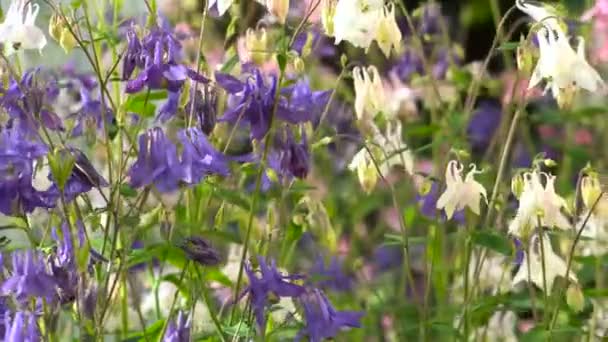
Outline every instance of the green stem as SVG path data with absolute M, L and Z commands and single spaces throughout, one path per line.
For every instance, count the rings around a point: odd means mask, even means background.
M 257 175 L 256 179 L 255 188 L 250 210 L 243 246 L 237 278 L 234 288 L 233 295 L 236 298 L 239 294 L 241 287 L 245 262 L 250 242 L 251 234 L 255 217 L 255 213 L 261 193 L 261 188 L 262 178 L 264 173 L 269 152 L 274 136 L 274 128 L 275 122 L 274 118 L 278 109 L 279 98 L 280 94 L 281 86 L 284 76 L 284 70 L 281 69 L 276 88 L 272 114 L 270 118 L 270 128 L 264 140 L 264 151 Z M 230 322 L 232 324 L 237 305 L 233 305 L 232 309 L 231 309 Z

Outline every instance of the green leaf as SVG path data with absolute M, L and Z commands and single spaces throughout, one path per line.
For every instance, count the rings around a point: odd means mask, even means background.
M 231 70 L 236 66 L 239 61 L 239 57 L 238 54 L 235 54 L 223 64 L 220 70 L 220 72 L 225 73 L 230 73 Z
M 245 322 L 242 322 L 238 323 L 234 324 L 236 325 L 229 326 L 225 326 L 223 327 L 223 331 L 227 334 L 233 337 L 244 338 L 250 337 L 255 335 L 255 332 L 253 328 L 246 323 Z
M 137 196 L 137 191 L 131 187 L 127 184 L 121 184 L 119 190 L 120 194 L 125 197 L 129 198 L 133 198 Z
M 148 340 L 155 341 L 157 340 L 165 323 L 165 319 L 158 320 L 150 325 L 143 331 L 134 332 L 127 336 L 127 338 L 122 340 L 122 342 L 135 342 Z
M 138 114 L 144 117 L 153 117 L 156 112 L 156 106 L 153 102 L 156 100 L 162 100 L 167 98 L 167 92 L 163 90 L 159 91 L 152 91 L 142 92 L 128 97 L 126 103 L 125 101 L 124 107 L 126 112 L 133 112 Z
M 221 187 L 218 185 L 215 189 L 215 195 L 226 202 L 234 205 L 243 209 L 247 211 L 251 211 L 251 204 L 248 198 L 243 196 L 242 190 L 234 190 Z
M 473 233 L 473 242 L 477 244 L 488 248 L 504 255 L 511 255 L 513 250 L 511 242 L 504 236 L 492 232 L 484 231 L 478 231 Z

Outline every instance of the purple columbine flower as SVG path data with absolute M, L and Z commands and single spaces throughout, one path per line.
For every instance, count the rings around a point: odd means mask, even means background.
M 60 119 L 55 113 L 50 110 L 50 105 L 57 97 L 59 93 L 59 89 L 56 80 L 43 72 L 39 68 L 26 71 L 19 81 L 11 78 L 7 89 L 0 89 L 0 105 L 5 109 L 9 116 L 8 127 L 16 127 L 31 136 L 37 136 L 38 130 L 41 124 L 51 130 L 63 130 L 63 125 Z
M 180 311 L 177 316 L 175 320 L 170 321 L 162 341 L 165 342 L 190 342 L 190 330 L 191 322 L 189 317 Z
M 108 126 L 114 118 L 114 115 L 110 107 L 99 100 L 94 99 L 92 92 L 85 87 L 81 87 L 80 92 L 80 97 L 81 109 L 67 117 L 75 120 L 75 125 L 72 131 L 72 136 L 79 136 L 89 129 L 93 131 L 103 131 L 105 126 Z
M 300 143 L 296 143 L 293 133 L 290 129 L 286 129 L 285 137 L 282 142 L 277 148 L 279 161 L 279 171 L 281 176 L 290 178 L 295 177 L 303 180 L 308 175 L 310 168 L 310 153 L 306 134 L 303 129 Z
M 161 128 L 157 127 L 151 129 L 139 136 L 138 146 L 139 150 L 138 157 L 136 161 L 129 170 L 130 185 L 135 188 L 147 186 L 154 184 L 157 189 L 162 193 L 167 193 L 172 192 L 178 189 L 180 182 L 184 177 L 184 172 L 177 154 L 177 149 L 175 144 L 168 139 Z
M 422 14 L 419 22 L 418 33 L 422 35 L 435 35 L 441 33 L 440 26 L 440 20 L 446 20 L 442 16 L 440 4 L 432 3 L 423 5 L 422 10 Z
M 291 86 L 287 87 L 282 90 L 282 94 L 285 95 L 288 101 L 288 110 L 294 118 L 306 118 L 306 121 L 316 121 L 317 118 L 320 118 L 328 103 L 332 91 L 313 91 L 310 87 L 309 81 L 307 79 L 303 79 Z
M 310 342 L 320 342 L 326 339 L 333 338 L 344 328 L 357 328 L 361 326 L 360 320 L 365 313 L 358 311 L 336 311 L 323 292 L 318 289 L 312 289 L 300 296 L 300 301 L 303 307 L 306 321 L 306 325 L 297 335 L 296 340 L 300 340 L 303 336 L 307 336 Z
M 441 48 L 437 54 L 432 70 L 433 77 L 437 79 L 444 79 L 451 64 L 459 65 L 461 63 L 461 59 L 459 55 L 453 51 L 447 48 Z
M 290 281 L 303 278 L 295 274 L 290 276 L 281 274 L 277 269 L 276 264 L 274 260 L 268 265 L 263 257 L 259 256 L 258 259 L 260 269 L 261 277 L 258 278 L 252 268 L 250 263 L 245 264 L 245 268 L 249 281 L 249 285 L 238 298 L 242 298 L 245 294 L 249 294 L 252 306 L 256 319 L 259 328 L 263 330 L 266 324 L 264 312 L 268 304 L 270 294 L 281 297 L 297 297 L 303 294 L 305 291 L 304 287 L 291 283 Z
M 5 331 L 4 342 L 37 342 L 42 340 L 36 320 L 35 314 L 30 312 L 24 312 L 20 311 L 15 313 L 13 319 L 8 315 L 4 318 L 5 324 Z
M 484 151 L 490 143 L 496 131 L 500 125 L 500 121 L 502 116 L 502 110 L 498 101 L 485 100 L 480 102 L 472 117 L 467 130 L 469 140 L 474 151 Z
M 154 29 L 140 41 L 134 32 L 127 32 L 128 44 L 126 58 L 123 63 L 123 80 L 127 81 L 126 88 L 126 93 L 137 93 L 146 87 L 150 90 L 166 89 L 169 94 L 168 99 L 159 114 L 159 119 L 166 121 L 177 113 L 179 97 L 183 86 L 187 78 L 201 84 L 210 82 L 206 77 L 187 67 L 181 63 L 182 56 L 181 45 L 173 33 L 163 28 L 159 27 Z M 137 66 L 140 70 L 135 79 L 129 80 Z
M 25 300 L 29 297 L 34 297 L 47 298 L 49 301 L 55 297 L 57 284 L 55 279 L 48 271 L 42 254 L 30 250 L 25 251 L 14 251 L 12 254 L 12 274 L 4 281 L 0 287 L 0 292 L 4 295 L 14 294 L 18 300 Z
M 337 291 L 350 291 L 353 287 L 353 278 L 344 272 L 343 261 L 334 255 L 330 260 L 329 264 L 327 266 L 323 257 L 318 257 L 309 273 L 313 279 L 313 283 L 318 287 L 327 289 L 328 288 Z
M 268 84 L 259 69 L 253 69 L 247 79 L 243 82 L 229 75 L 220 73 L 215 74 L 216 82 L 231 95 L 229 103 L 232 104 L 218 121 L 228 122 L 234 124 L 238 122 L 248 124 L 251 129 L 251 137 L 257 140 L 261 140 L 269 130 L 277 96 L 276 92 L 278 80 L 276 76 L 270 76 Z M 319 110 L 328 100 L 327 92 L 312 92 L 305 83 L 298 82 L 295 86 L 284 89 L 281 93 L 276 104 L 276 118 L 289 123 L 295 124 L 313 121 L 319 114 Z
M 424 74 L 424 66 L 422 60 L 418 54 L 418 52 L 412 49 L 407 49 L 393 67 L 391 72 L 395 74 L 401 82 L 409 82 L 414 75 L 420 75 Z
M 178 133 L 178 137 L 183 147 L 181 162 L 181 167 L 183 171 L 183 178 L 184 182 L 194 185 L 199 183 L 208 175 L 218 175 L 227 176 L 229 172 L 228 159 L 225 155 L 215 149 L 207 139 L 204 133 L 194 126 L 193 128 L 183 129 Z
M 191 113 L 197 118 L 199 126 L 202 132 L 208 135 L 212 132 L 216 124 L 217 118 L 217 92 L 214 87 L 212 87 L 205 85 L 202 90 L 191 90 L 189 100 L 185 107 L 186 116 L 188 119 Z
M 52 236 L 58 243 L 54 254 L 50 259 L 50 265 L 52 274 L 58 287 L 59 300 L 63 304 L 71 302 L 75 300 L 78 292 L 78 286 L 80 278 L 78 272 L 74 242 L 77 242 L 81 248 L 84 244 L 84 225 L 79 221 L 75 224 L 78 231 L 77 237 L 73 237 L 67 222 L 64 222 L 61 226 L 61 236 L 58 235 L 55 229 L 52 232 Z
M 37 191 L 32 184 L 34 172 L 34 160 L 43 157 L 47 152 L 47 147 L 39 141 L 29 139 L 24 132 L 15 128 L 10 129 L 5 129 L 0 132 L 0 194 L 0 212 L 8 215 L 12 215 L 18 213 L 28 213 L 32 211 L 37 207 L 47 208 L 51 208 L 55 206 L 56 196 L 52 191 Z

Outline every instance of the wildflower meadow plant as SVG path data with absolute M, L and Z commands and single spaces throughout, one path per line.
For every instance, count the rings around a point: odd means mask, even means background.
M 9 0 L 1 3 L 0 36 L 0 335 L 7 341 L 390 341 L 602 341 L 608 339 L 608 176 L 607 121 L 608 1 L 465 1 L 343 0 L 176 0 L 108 1 Z

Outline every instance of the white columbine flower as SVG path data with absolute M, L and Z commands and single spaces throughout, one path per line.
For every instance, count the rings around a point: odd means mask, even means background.
M 542 226 L 547 227 L 556 227 L 562 229 L 566 229 L 570 228 L 570 224 L 566 216 L 561 212 L 562 208 L 567 210 L 567 206 L 566 202 L 563 198 L 556 194 L 554 184 L 555 180 L 555 176 L 536 170 L 532 172 L 528 172 L 523 175 L 523 190 L 519 199 L 519 207 L 516 216 L 509 226 L 509 233 L 519 237 L 525 236 L 530 230 L 538 225 L 539 218 Z M 545 177 L 545 186 L 541 181 L 541 176 Z
M 473 336 L 471 336 L 470 341 L 475 341 L 488 342 L 492 341 L 511 342 L 517 342 L 518 340 L 515 331 L 517 320 L 516 314 L 512 311 L 496 311 L 489 320 L 487 325 L 483 327 L 477 328 Z
M 355 110 L 358 120 L 366 122 L 370 121 L 380 112 L 386 111 L 385 109 L 386 103 L 382 81 L 379 72 L 375 66 L 370 66 L 366 68 L 360 67 L 355 67 L 353 70 L 354 85 L 356 98 L 355 99 Z
M 396 23 L 394 10 L 394 6 L 391 4 L 385 6 L 384 0 L 339 0 L 333 12 L 327 11 L 334 14 L 333 20 L 325 19 L 325 27 L 329 26 L 333 29 L 333 33 L 335 37 L 335 43 L 338 44 L 343 40 L 348 41 L 355 46 L 368 50 L 373 40 L 376 40 L 384 54 L 388 57 L 393 47 L 397 47 L 401 40 L 401 33 Z M 332 25 L 326 25 L 331 21 Z
M 376 185 L 378 178 L 378 174 L 373 163 L 372 157 L 369 152 L 366 148 L 362 148 L 360 151 L 355 154 L 351 162 L 348 167 L 351 171 L 356 171 L 361 186 L 366 193 L 370 193 Z
M 233 0 L 209 0 L 208 3 L 208 8 L 210 9 L 215 5 L 216 5 L 218 12 L 220 16 L 223 16 L 226 11 L 230 8 L 233 2 Z
M 529 84 L 529 88 L 535 87 L 543 80 L 547 80 L 546 90 L 551 90 L 554 97 L 560 102 L 564 101 L 576 91 L 581 88 L 594 93 L 599 89 L 605 87 L 604 82 L 597 72 L 586 60 L 584 48 L 584 41 L 582 37 L 578 37 L 577 51 L 573 50 L 566 34 L 555 16 L 555 13 L 545 6 L 536 6 L 524 1 L 517 0 L 517 7 L 543 26 L 536 34 L 538 40 L 540 55 Z
M 448 163 L 446 170 L 446 190 L 439 198 L 436 205 L 437 209 L 444 209 L 448 220 L 452 217 L 455 211 L 463 209 L 468 206 L 475 214 L 480 215 L 480 202 L 482 195 L 487 204 L 487 196 L 485 188 L 474 179 L 474 175 L 480 173 L 474 164 L 470 164 L 470 169 L 463 181 L 462 174 L 465 167 L 457 161 L 453 160 Z
M 579 231 L 582 227 L 581 237 L 582 237 L 577 246 L 580 255 L 585 256 L 600 256 L 605 255 L 608 251 L 608 231 L 607 222 L 596 215 L 588 212 L 584 212 L 577 223 L 576 231 Z M 590 219 L 586 220 L 588 215 Z
M 565 278 L 567 265 L 565 261 L 553 251 L 550 240 L 547 234 L 543 233 L 543 254 L 541 248 L 540 238 L 538 234 L 533 235 L 530 240 L 530 247 L 528 251 L 524 251 L 524 257 L 520 266 L 516 274 L 513 279 L 512 285 L 515 286 L 524 281 L 530 281 L 536 285 L 545 292 L 550 292 L 554 282 L 558 276 Z M 545 272 L 544 278 L 546 281 L 548 291 L 544 289 L 542 258 L 544 253 Z M 568 277 L 571 282 L 578 282 L 576 275 L 570 270 Z M 530 255 L 528 264 L 528 252 Z
M 356 171 L 360 183 L 363 189 L 368 193 L 372 191 L 376 184 L 379 177 L 378 170 L 384 177 L 388 174 L 394 166 L 401 166 L 412 176 L 414 169 L 414 158 L 411 151 L 403 141 L 402 136 L 402 126 L 400 121 L 396 120 L 387 122 L 386 130 L 383 134 L 372 122 L 369 123 L 373 136 L 367 148 L 365 147 L 356 153 L 349 165 L 349 170 Z M 377 164 L 377 169 L 374 160 Z
M 376 134 L 376 142 L 383 150 L 385 155 L 380 166 L 380 170 L 384 176 L 395 166 L 402 166 L 408 174 L 413 175 L 414 171 L 414 159 L 410 149 L 408 147 L 403 141 L 402 134 L 402 123 L 398 120 L 388 121 L 384 135 Z M 374 126 L 373 126 L 376 130 L 378 129 Z
M 41 52 L 47 42 L 46 38 L 42 30 L 35 25 L 35 21 L 39 11 L 39 5 L 27 0 L 13 0 L 8 10 L 5 14 L 5 21 L 0 26 L 0 42 L 5 44 L 6 50 L 5 54 L 10 55 L 20 49 L 36 49 Z
M 475 282 L 477 290 L 482 294 L 495 295 L 508 292 L 511 287 L 511 263 L 503 256 L 497 253 L 489 252 L 485 255 L 483 266 L 478 270 L 475 268 L 479 265 L 480 259 L 480 253 L 475 251 L 471 255 L 469 262 L 469 285 Z M 464 280 L 462 276 L 457 276 L 453 283 L 451 301 L 456 304 L 461 304 L 464 300 Z
M 383 8 L 378 24 L 376 35 L 376 40 L 380 48 L 386 57 L 390 57 L 390 54 L 393 49 L 397 50 L 400 44 L 402 37 L 401 32 L 396 22 L 394 4 L 390 3 Z

